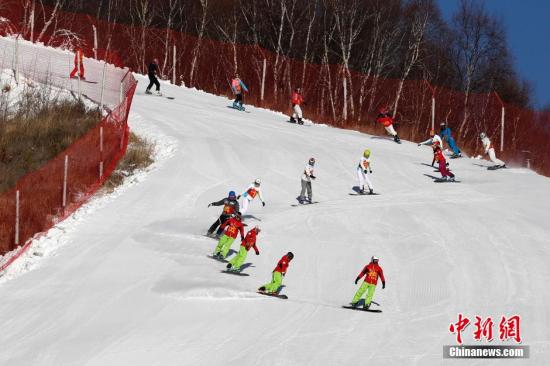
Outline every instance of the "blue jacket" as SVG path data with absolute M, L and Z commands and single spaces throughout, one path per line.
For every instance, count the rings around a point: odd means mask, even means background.
M 451 128 L 449 127 L 445 127 L 447 128 L 442 129 L 440 134 L 442 138 L 446 141 L 453 139 L 452 134 Z

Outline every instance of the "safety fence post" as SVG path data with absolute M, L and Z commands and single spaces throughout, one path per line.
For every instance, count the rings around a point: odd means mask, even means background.
M 15 236 L 14 241 L 15 239 L 15 245 L 17 246 L 19 245 L 20 227 L 20 192 L 18 189 L 16 192 L 16 200 L 15 227 Z
M 101 86 L 100 99 L 100 112 L 101 114 L 103 110 L 104 100 L 104 93 L 105 85 L 106 67 L 106 63 L 103 63 L 102 78 Z
M 103 126 L 100 126 L 100 142 L 99 146 L 100 154 L 99 173 L 99 178 L 102 179 L 103 177 L 104 162 L 103 161 L 103 137 L 104 135 Z
M 266 68 L 266 60 L 264 57 L 263 62 L 262 75 L 261 92 L 260 99 L 263 103 L 264 99 L 265 84 Z
M 173 63 L 172 78 L 172 82 L 175 86 L 176 84 L 176 54 L 177 50 L 176 45 L 175 43 L 173 46 Z
M 64 168 L 63 187 L 63 192 L 62 203 L 62 207 L 65 208 L 67 203 L 67 188 L 68 168 L 68 155 L 65 155 L 64 164 Z
M 505 106 L 502 100 L 496 91 L 494 93 L 501 106 L 501 114 L 500 143 L 500 152 L 503 152 L 504 148 L 504 137 L 505 117 Z
M 97 61 L 98 58 L 97 53 L 98 46 L 97 33 L 97 29 L 95 25 L 92 25 L 93 31 L 94 43 L 94 47 L 93 49 L 94 53 L 94 57 Z

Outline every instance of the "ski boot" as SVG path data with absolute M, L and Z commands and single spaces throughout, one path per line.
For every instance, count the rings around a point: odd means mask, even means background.
M 258 288 L 258 291 L 260 292 L 267 293 L 265 292 L 266 290 L 265 286 L 260 286 L 262 287 Z
M 298 118 L 298 124 L 303 125 L 304 123 L 302 119 L 303 118 Z
M 373 193 L 373 189 L 371 188 L 369 188 L 369 193 L 367 194 L 372 195 Z
M 400 139 L 397 134 L 396 136 L 395 134 L 394 138 L 394 142 L 399 143 L 401 143 Z
M 365 303 L 363 307 L 364 310 L 369 310 L 371 304 L 367 304 Z
M 145 94 L 149 94 L 149 95 L 153 93 L 148 89 L 145 91 Z
M 296 123 L 296 122 L 295 118 L 291 116 L 289 122 L 292 123 Z
M 232 268 L 232 264 L 230 263 L 228 263 L 226 267 L 227 270 L 229 271 L 233 271 Z
M 358 303 L 358 302 L 355 303 L 351 302 L 350 305 L 352 308 L 357 308 L 359 304 Z
M 241 111 L 245 111 L 245 108 L 243 104 L 239 104 L 238 110 L 239 109 Z
M 158 89 L 155 93 L 155 95 L 159 96 L 163 96 L 163 95 Z

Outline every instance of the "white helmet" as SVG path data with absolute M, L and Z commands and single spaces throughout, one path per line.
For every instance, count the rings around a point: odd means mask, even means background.
M 254 185 L 260 186 L 261 185 L 261 181 L 259 178 L 254 181 Z
M 486 133 L 485 132 L 481 132 L 480 134 L 480 138 L 482 139 L 486 137 Z
M 376 263 L 379 261 L 379 258 L 375 256 L 372 256 L 371 258 L 371 262 Z
M 258 233 L 262 230 L 261 229 L 257 224 L 254 228 L 257 233 Z

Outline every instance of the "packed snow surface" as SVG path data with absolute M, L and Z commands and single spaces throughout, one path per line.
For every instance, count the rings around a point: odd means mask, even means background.
M 139 183 L 128 186 L 113 199 L 95 199 L 70 219 L 41 239 L 40 246 L 45 254 L 26 269 L 27 257 L 13 264 L 0 284 L 0 365 L 426 365 L 457 364 L 498 365 L 502 360 L 443 360 L 441 346 L 456 344 L 448 326 L 462 313 L 474 321 L 476 315 L 494 318 L 495 345 L 500 345 L 497 326 L 501 316 L 520 315 L 522 344 L 531 346 L 530 360 L 506 360 L 506 364 L 541 365 L 550 360 L 550 270 L 549 179 L 520 168 L 487 171 L 488 162 L 465 158 L 449 161 L 460 183 L 435 184 L 428 175 L 439 176 L 425 163 L 431 163 L 431 149 L 407 142 L 399 145 L 388 139 L 320 125 L 300 126 L 287 123 L 284 115 L 250 107 L 248 114 L 227 108 L 231 101 L 191 89 L 163 85 L 163 91 L 176 99 L 143 95 L 147 80 L 141 77 L 129 124 L 154 140 L 169 150 Z M 229 190 L 243 191 L 255 178 L 261 178 L 266 207 L 255 200 L 245 218 L 250 227 L 258 223 L 263 230 L 257 239 L 261 255 L 248 254 L 248 278 L 223 274 L 224 265 L 207 257 L 217 242 L 202 235 L 221 212 L 219 207 L 207 208 L 208 203 L 223 198 Z M 379 283 L 374 299 L 383 313 L 367 313 L 342 309 L 355 294 L 354 279 L 373 254 L 379 257 L 387 279 L 384 291 Z M 257 295 L 255 290 L 269 280 L 277 260 L 290 249 L 295 255 L 283 283 L 289 301 Z M 356 181 L 356 166 L 364 149 L 371 148 L 372 178 L 377 196 L 350 196 Z M 303 167 L 310 157 L 316 157 L 314 192 L 315 205 L 295 207 Z M 474 344 L 472 323 L 463 334 L 465 344 Z

